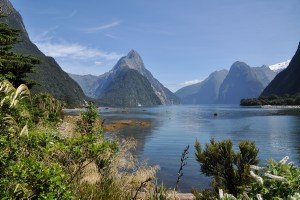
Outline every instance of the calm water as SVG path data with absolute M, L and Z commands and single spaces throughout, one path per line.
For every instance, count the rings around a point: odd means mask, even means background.
M 127 128 L 120 131 L 119 135 L 123 137 L 134 137 L 138 142 L 138 147 L 134 153 L 142 160 L 147 159 L 150 165 L 160 164 L 161 169 L 158 174 L 159 182 L 163 180 L 165 186 L 174 188 L 180 163 L 181 153 L 186 146 L 190 144 L 189 158 L 187 159 L 188 165 L 184 167 L 183 172 L 184 174 L 180 183 L 180 190 L 185 192 L 190 191 L 191 187 L 200 188 L 205 188 L 209 187 L 210 179 L 200 174 L 199 165 L 195 160 L 194 153 L 194 143 L 197 138 L 203 147 L 212 137 L 217 140 L 232 139 L 236 151 L 238 144 L 241 140 L 250 140 L 255 142 L 260 151 L 259 156 L 262 165 L 271 157 L 278 161 L 288 154 L 291 161 L 294 161 L 298 166 L 300 163 L 300 109 L 278 109 L 246 108 L 235 106 L 206 105 L 186 106 L 182 105 L 176 106 L 142 107 L 136 108 L 100 110 L 101 118 L 114 119 L 142 119 L 151 122 L 153 126 L 146 128 Z M 216 118 L 213 113 L 219 113 Z

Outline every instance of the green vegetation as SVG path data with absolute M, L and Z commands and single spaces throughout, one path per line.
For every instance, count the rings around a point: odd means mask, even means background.
M 26 85 L 21 85 L 16 89 L 9 81 L 0 82 L 0 95 L 1 99 L 0 116 L 0 148 L 1 152 L 0 159 L 0 197 L 6 199 L 122 199 L 135 199 L 142 194 L 149 199 L 158 199 L 154 197 L 159 195 L 161 200 L 163 194 L 158 195 L 159 188 L 153 183 L 158 166 L 150 167 L 145 164 L 139 164 L 128 151 L 134 147 L 134 142 L 113 140 L 104 138 L 102 126 L 98 119 L 98 115 L 94 106 L 90 104 L 86 111 L 74 122 L 75 128 L 71 135 L 64 135 L 57 131 L 60 124 L 62 104 L 50 95 L 41 94 L 32 98 Z M 149 192 L 140 193 L 142 188 Z
M 232 150 L 232 142 L 228 140 L 217 142 L 213 139 L 211 139 L 210 144 L 206 144 L 206 147 L 203 151 L 200 144 L 197 140 L 195 144 L 196 154 L 195 152 L 196 160 L 199 162 L 201 171 L 205 175 L 213 177 L 213 185 L 215 192 L 222 188 L 223 189 L 231 194 L 236 195 L 250 182 L 249 172 L 250 170 L 250 165 L 256 165 L 259 161 L 257 160 L 258 150 L 256 147 L 254 142 L 244 141 L 240 142 L 239 149 L 240 151 L 236 153 Z
M 278 163 L 271 159 L 265 167 L 250 166 L 252 169 L 251 174 L 252 178 L 257 180 L 251 184 L 249 188 L 250 189 L 247 193 L 250 198 L 255 198 L 259 193 L 263 199 L 294 199 L 300 199 L 300 169 L 291 162 L 287 163 L 288 155 L 280 161 Z
M 243 99 L 240 101 L 240 105 L 243 106 L 254 106 L 273 105 L 300 105 L 300 93 L 296 93 L 298 94 L 291 95 L 287 94 L 283 96 L 273 95 L 268 96 L 264 96 L 257 98 Z
M 288 199 L 293 200 L 300 199 L 300 168 L 296 166 L 291 162 L 287 163 L 288 156 L 277 162 L 271 159 L 264 168 L 257 166 L 258 162 L 257 158 L 258 150 L 253 142 L 245 141 L 240 142 L 239 148 L 241 152 L 235 153 L 232 150 L 232 144 L 230 140 L 215 142 L 212 138 L 210 144 L 206 144 L 206 148 L 202 150 L 199 142 L 197 140 L 195 145 L 196 151 L 196 159 L 200 164 L 200 171 L 205 175 L 213 177 L 213 185 L 214 191 L 208 190 L 199 191 L 193 190 L 195 197 L 200 200 L 209 199 L 231 200 L 235 199 L 252 200 L 256 199 L 260 200 L 265 199 Z
M 300 199 L 300 169 L 291 162 L 290 163 L 286 163 L 288 159 L 288 155 L 280 161 L 278 163 L 271 159 L 265 167 L 260 167 L 253 165 L 251 167 L 250 175 L 254 182 L 250 183 L 244 191 L 236 196 L 236 197 L 230 194 L 224 193 L 220 188 L 219 193 L 219 199 L 223 200 L 238 199 L 256 199 L 260 200 L 265 199 L 284 200 L 282 199 L 292 200 L 296 200 Z
M 36 108 L 31 107 L 31 102 L 30 93 L 26 85 L 21 85 L 16 89 L 7 80 L 0 83 L 0 95 L 1 99 L 0 116 L 0 122 L 1 126 L 0 133 L 0 148 L 2 153 L 0 159 L 0 168 L 1 172 L 0 179 L 0 185 L 1 189 L 0 194 L 1 198 L 29 198 L 42 197 L 48 199 L 59 196 L 66 197 L 70 197 L 70 187 L 65 182 L 68 176 L 64 171 L 62 166 L 55 160 L 50 159 L 53 152 L 52 144 L 56 143 L 58 137 L 53 133 L 46 134 L 42 131 L 37 134 L 34 122 L 36 116 L 30 112 Z
M 14 86 L 18 86 L 23 83 L 29 85 L 27 86 L 32 86 L 34 82 L 31 80 L 26 79 L 26 74 L 33 72 L 34 66 L 40 62 L 38 60 L 29 56 L 23 56 L 25 55 L 15 53 L 11 50 L 13 45 L 19 42 L 18 40 L 20 31 L 16 29 L 10 27 L 6 24 L 0 21 L 0 80 L 8 79 Z

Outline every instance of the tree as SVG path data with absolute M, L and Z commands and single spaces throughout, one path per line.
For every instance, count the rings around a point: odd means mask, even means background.
M 32 73 L 34 68 L 37 63 L 38 65 L 40 61 L 30 56 L 23 55 L 21 54 L 15 53 L 11 50 L 14 44 L 16 44 L 21 41 L 19 41 L 19 35 L 21 31 L 13 28 L 9 26 L 4 22 L 0 22 L 0 81 L 6 79 L 12 83 L 16 87 L 22 84 L 25 84 L 30 87 L 36 83 L 31 80 L 27 80 L 27 74 Z
M 210 139 L 210 144 L 206 144 L 206 147 L 203 151 L 200 144 L 197 140 L 195 144 L 196 154 L 195 152 L 196 159 L 200 164 L 200 171 L 205 175 L 213 177 L 213 186 L 216 191 L 219 189 L 223 189 L 233 195 L 237 195 L 242 188 L 252 181 L 250 177 L 249 178 L 250 165 L 257 165 L 259 161 L 257 160 L 258 150 L 256 147 L 254 142 L 246 141 L 241 141 L 239 145 L 239 152 L 235 153 L 232 149 L 232 142 L 228 140 L 217 142 L 216 143 L 214 139 Z

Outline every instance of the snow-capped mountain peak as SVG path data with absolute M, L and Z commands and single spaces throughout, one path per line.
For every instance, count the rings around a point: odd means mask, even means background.
M 275 64 L 269 66 L 270 69 L 275 72 L 279 72 L 285 69 L 289 64 L 291 60 L 289 60 L 291 59 L 287 60 L 283 62 Z

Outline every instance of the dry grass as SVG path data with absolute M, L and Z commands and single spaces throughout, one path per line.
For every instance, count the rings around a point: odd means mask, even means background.
M 78 190 L 78 195 L 83 199 L 132 199 L 138 189 L 138 188 L 142 189 L 138 193 L 137 199 L 149 199 L 150 192 L 155 190 L 156 171 L 159 170 L 159 166 L 148 166 L 146 162 L 139 163 L 137 159 L 131 154 L 131 150 L 135 148 L 136 142 L 132 139 L 127 140 L 123 140 L 119 142 L 119 151 L 113 159 L 110 164 L 108 168 L 102 169 L 99 173 L 95 163 L 91 163 L 84 169 L 83 173 L 81 173 L 79 189 Z
M 76 133 L 77 123 L 80 119 L 80 116 L 64 116 L 63 122 L 58 126 L 58 131 L 64 136 L 70 137 L 74 137 Z
M 127 199 L 132 200 L 138 190 L 136 199 L 159 199 L 155 197 L 156 193 L 156 173 L 160 168 L 158 165 L 154 166 L 148 166 L 147 162 L 138 162 L 137 158 L 133 156 L 131 152 L 136 148 L 136 141 L 133 139 L 119 140 L 119 151 L 112 159 L 108 168 L 104 168 L 99 172 L 95 163 L 93 162 L 86 166 L 80 176 L 80 178 L 76 196 L 81 199 L 90 199 L 88 200 L 97 199 L 108 199 L 112 200 Z M 80 116 L 65 116 L 63 121 L 58 128 L 59 132 L 68 137 L 72 137 L 76 136 L 76 122 L 80 120 Z M 105 130 L 113 131 L 128 126 L 139 126 L 146 127 L 151 126 L 151 124 L 143 121 L 125 120 L 116 120 L 105 126 Z M 165 199 L 176 200 L 181 199 L 174 190 L 164 191 Z M 104 157 L 112 155 L 111 152 L 107 152 Z
M 114 120 L 109 123 L 104 125 L 104 130 L 107 131 L 112 132 L 125 127 L 132 126 L 130 127 L 135 126 L 144 127 L 144 128 L 152 126 L 152 124 L 151 123 L 146 121 L 132 120 Z
M 103 131 L 114 132 L 127 126 L 134 127 L 141 127 L 146 128 L 152 126 L 152 124 L 151 123 L 147 121 L 131 120 L 113 120 L 108 124 L 104 124 L 103 129 L 105 130 Z M 61 134 L 65 136 L 72 137 L 74 136 L 74 133 L 76 133 L 76 123 L 80 120 L 80 116 L 65 116 L 63 122 L 60 124 L 58 129 Z M 103 121 L 99 120 L 99 124 L 102 124 L 102 122 Z

